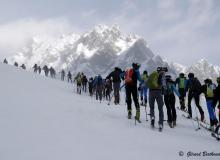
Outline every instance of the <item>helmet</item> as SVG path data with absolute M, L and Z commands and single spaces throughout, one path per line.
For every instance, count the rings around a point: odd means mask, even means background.
M 210 84 L 210 79 L 205 79 L 204 82 L 206 84 Z
M 148 72 L 146 70 L 142 72 L 144 73 L 142 74 L 146 74 L 147 76 Z
M 184 73 L 181 73 L 180 72 L 179 77 L 183 77 L 182 78 L 186 75 Z
M 194 73 L 189 73 L 188 76 L 188 78 L 194 78 Z
M 204 80 L 204 83 L 207 84 L 212 84 L 212 80 L 208 78 Z
M 132 67 L 135 69 L 139 69 L 141 65 L 138 63 L 132 63 Z

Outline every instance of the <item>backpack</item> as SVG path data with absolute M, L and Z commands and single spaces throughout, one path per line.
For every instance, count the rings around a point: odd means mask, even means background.
M 200 82 L 197 78 L 193 78 L 192 80 L 192 84 L 191 87 L 192 91 L 197 93 L 200 94 L 202 93 L 202 86 Z
M 133 82 L 133 77 L 132 79 L 134 72 L 133 68 L 131 68 L 129 69 L 125 72 L 125 84 L 132 84 Z
M 179 87 L 180 89 L 184 89 L 185 87 L 185 80 L 187 79 L 183 78 L 179 78 Z
M 81 84 L 82 80 L 81 76 L 79 74 L 76 79 L 77 83 L 80 84 Z
M 103 84 L 103 82 L 102 77 L 98 76 L 97 79 L 97 85 L 99 86 Z
M 142 74 L 142 76 L 141 77 L 144 82 L 144 83 L 147 87 L 148 75 L 146 74 Z
M 165 91 L 165 95 L 172 95 L 173 93 L 173 88 L 172 87 L 173 83 L 169 82 L 167 82 L 166 86 L 167 86 Z
M 158 84 L 159 74 L 157 71 L 153 72 L 149 77 L 147 83 L 149 88 L 152 89 L 160 89 L 160 85 Z
M 212 83 L 211 85 L 206 85 L 207 87 L 207 92 L 206 93 L 207 97 L 212 98 L 214 97 L 214 91 L 215 87 Z

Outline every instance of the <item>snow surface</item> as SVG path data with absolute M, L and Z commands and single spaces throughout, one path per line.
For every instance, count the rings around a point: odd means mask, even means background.
M 159 160 L 166 159 L 170 160 L 185 159 L 219 159 L 219 157 L 195 157 L 187 158 L 186 155 L 182 157 L 179 156 L 179 151 L 183 151 L 185 154 L 190 151 L 195 152 L 219 152 L 219 142 L 210 136 L 210 133 L 204 130 L 195 131 L 196 123 L 185 119 L 181 115 L 182 113 L 178 112 L 178 116 L 177 127 L 174 129 L 170 129 L 165 122 L 163 133 L 150 129 L 150 123 L 145 121 L 144 107 L 141 107 L 141 116 L 142 124 L 134 125 L 134 120 L 128 120 L 126 117 L 126 106 L 123 104 L 116 106 L 112 105 L 108 106 L 106 102 L 99 103 L 85 94 L 81 95 L 77 95 L 75 86 L 56 80 L 37 75 L 8 65 L 0 64 L 1 79 L 0 82 L 0 95 L 1 99 L 0 112 L 0 160 L 78 160 L 143 160 L 147 159 L 152 160 Z M 166 116 L 166 110 L 164 112 Z

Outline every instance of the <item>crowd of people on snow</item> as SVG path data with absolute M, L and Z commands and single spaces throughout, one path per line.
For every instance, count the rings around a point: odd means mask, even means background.
M 193 98 L 198 109 L 200 114 L 200 121 L 204 123 L 205 119 L 204 111 L 200 105 L 200 96 L 202 93 L 205 95 L 207 107 L 208 112 L 210 121 L 210 130 L 214 130 L 218 124 L 215 109 L 217 105 L 219 110 L 218 118 L 220 121 L 220 77 L 217 78 L 217 85 L 214 84 L 211 79 L 206 79 L 203 85 L 201 85 L 201 82 L 195 77 L 193 73 L 189 73 L 187 76 L 183 73 L 180 73 L 176 79 L 173 79 L 171 75 L 167 74 L 168 70 L 164 67 L 158 67 L 157 70 L 150 74 L 145 70 L 141 75 L 140 72 L 140 64 L 136 63 L 133 63 L 131 68 L 124 71 L 117 67 L 108 75 L 104 78 L 100 75 L 95 76 L 94 78 L 92 77 L 87 80 L 87 77 L 82 73 L 78 73 L 74 80 L 77 85 L 77 93 L 81 94 L 82 89 L 85 93 L 87 88 L 86 84 L 88 83 L 89 95 L 91 96 L 95 95 L 96 99 L 101 102 L 104 97 L 109 103 L 114 96 L 114 104 L 116 105 L 120 104 L 120 92 L 122 88 L 125 88 L 126 102 L 127 105 L 128 119 L 132 119 L 132 99 L 136 109 L 136 113 L 134 117 L 137 122 L 141 123 L 140 118 L 140 105 L 145 106 L 145 112 L 146 108 L 148 102 L 150 107 L 150 112 L 151 126 L 154 127 L 155 123 L 155 102 L 156 100 L 159 112 L 159 129 L 161 132 L 163 128 L 164 118 L 164 114 L 163 107 L 165 103 L 167 113 L 167 118 L 168 125 L 173 129 L 176 125 L 177 118 L 176 109 L 176 95 L 179 99 L 180 105 L 179 109 L 183 111 L 188 113 L 187 118 L 192 119 L 192 110 L 191 103 Z M 185 102 L 188 97 L 188 101 L 187 108 Z M 148 115 L 146 112 L 146 116 Z
M 219 124 L 220 118 L 220 77 L 217 78 L 217 86 L 212 80 L 208 78 L 204 80 L 203 86 L 200 81 L 195 77 L 194 73 L 190 73 L 186 76 L 184 73 L 180 73 L 176 79 L 169 74 L 167 67 L 158 67 L 155 71 L 149 74 L 145 69 L 141 75 L 140 70 L 141 65 L 137 63 L 132 63 L 132 66 L 128 69 L 124 71 L 118 67 L 115 67 L 113 71 L 103 78 L 100 74 L 94 77 L 87 78 L 85 74 L 79 72 L 73 79 L 70 71 L 66 74 L 64 70 L 61 70 L 61 80 L 64 81 L 66 76 L 69 83 L 76 83 L 77 89 L 77 93 L 88 92 L 91 97 L 95 95 L 96 100 L 100 101 L 107 100 L 109 103 L 114 96 L 114 104 L 117 105 L 121 103 L 120 92 L 125 87 L 125 99 L 127 106 L 128 119 L 132 119 L 132 98 L 136 111 L 134 118 L 137 122 L 141 123 L 140 118 L 140 106 L 145 106 L 145 112 L 147 104 L 149 104 L 150 110 L 150 119 L 151 127 L 154 128 L 155 124 L 155 102 L 156 100 L 159 112 L 159 130 L 162 131 L 164 122 L 164 111 L 163 107 L 165 103 L 167 114 L 167 122 L 170 127 L 173 128 L 177 125 L 176 103 L 176 95 L 179 99 L 180 105 L 179 109 L 187 113 L 188 113 L 187 119 L 192 119 L 192 110 L 191 103 L 193 99 L 200 114 L 200 119 L 197 120 L 203 122 L 205 121 L 204 111 L 200 103 L 200 95 L 204 94 L 206 101 L 206 105 L 210 121 L 210 130 L 214 131 Z M 56 78 L 56 72 L 54 68 L 46 65 L 42 68 L 36 64 L 33 67 L 35 73 L 41 74 L 41 70 L 43 70 L 46 77 L 50 74 L 51 78 Z M 216 114 L 216 105 L 219 110 L 217 118 Z M 23 63 L 20 68 L 27 69 Z M 5 58 L 4 63 L 9 64 Z M 188 103 L 186 106 L 186 97 L 188 99 Z M 18 66 L 17 61 L 13 65 Z M 196 114 L 198 118 L 196 107 L 195 109 Z M 146 119 L 148 114 L 146 113 Z

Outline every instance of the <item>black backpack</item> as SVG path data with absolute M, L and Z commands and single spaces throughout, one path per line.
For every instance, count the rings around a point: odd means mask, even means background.
M 193 92 L 200 94 L 202 93 L 202 86 L 200 82 L 197 78 L 193 78 L 192 80 L 192 84 L 191 88 Z

